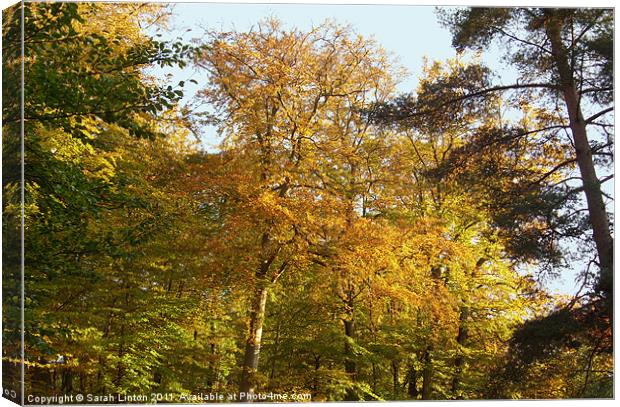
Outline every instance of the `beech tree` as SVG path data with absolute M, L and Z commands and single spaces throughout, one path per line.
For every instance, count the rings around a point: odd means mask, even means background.
M 187 132 L 178 112 L 173 109 L 182 93 L 145 76 L 141 69 L 156 63 L 178 64 L 190 47 L 157 42 L 144 33 L 138 22 L 165 19 L 166 10 L 158 6 L 50 3 L 21 4 L 3 15 L 3 78 L 18 77 L 22 61 L 26 79 L 23 118 L 14 96 L 3 105 L 3 146 L 15 152 L 20 141 L 19 126 L 24 126 L 25 157 L 10 156 L 12 162 L 25 159 L 24 185 L 20 185 L 17 168 L 3 177 L 3 220 L 15 219 L 5 224 L 7 235 L 19 236 L 20 190 L 24 192 L 25 254 L 25 367 L 26 393 L 51 394 L 58 392 L 113 390 L 119 394 L 146 388 L 152 381 L 151 370 L 161 363 L 161 355 L 154 351 L 140 355 L 127 350 L 144 348 L 146 341 L 157 347 L 157 338 L 138 327 L 159 314 L 152 313 L 153 302 L 143 301 L 145 292 L 162 283 L 160 274 L 139 280 L 136 275 L 145 272 L 139 254 L 156 246 L 147 237 L 155 237 L 176 214 L 174 205 L 166 199 L 174 195 L 168 180 L 158 175 L 177 172 L 183 155 L 188 155 Z M 179 309 L 173 304 L 160 310 L 175 322 L 161 322 L 160 343 L 174 341 L 170 335 L 180 324 Z M 18 312 L 19 288 L 3 268 L 4 306 Z M 4 333 L 7 340 L 2 359 L 7 367 L 17 366 L 21 358 L 14 331 Z M 15 253 L 7 266 L 16 278 L 22 270 L 15 260 L 19 250 L 4 245 L 3 253 Z M 21 55 L 21 7 L 23 11 L 25 60 Z M 7 369 L 7 384 L 19 378 L 17 369 Z M 19 81 L 6 84 L 5 91 L 16 91 Z M 164 142 L 157 140 L 163 132 L 176 134 Z M 140 165 L 148 150 L 156 151 L 144 165 Z M 178 199 L 175 205 L 188 207 L 190 199 Z M 2 314 L 9 323 L 14 315 Z M 169 163 L 159 161 L 168 154 Z M 161 120 L 153 120 L 157 111 Z M 157 261 L 153 250 L 151 260 Z
M 318 239 L 317 228 L 321 221 L 318 213 L 334 211 L 330 206 L 343 204 L 319 190 L 325 170 L 319 160 L 327 143 L 338 143 L 342 133 L 347 133 L 359 126 L 353 109 L 387 96 L 392 82 L 387 75 L 389 67 L 387 58 L 374 44 L 351 34 L 348 29 L 328 24 L 316 27 L 308 32 L 283 30 L 276 20 L 261 22 L 253 31 L 246 33 L 214 33 L 197 58 L 197 64 L 210 72 L 210 83 L 202 93 L 219 111 L 221 128 L 227 134 L 223 155 L 227 168 L 236 167 L 238 176 L 250 187 L 242 191 L 233 186 L 234 195 L 229 198 L 246 209 L 233 211 L 226 234 L 232 239 L 240 233 L 250 233 L 242 250 L 248 254 L 247 263 L 239 266 L 248 269 L 245 276 L 253 293 L 249 298 L 248 332 L 239 391 L 250 395 L 256 386 L 253 377 L 257 371 L 269 287 L 287 270 L 301 265 L 304 251 Z M 328 154 L 324 160 L 329 162 L 335 158 Z

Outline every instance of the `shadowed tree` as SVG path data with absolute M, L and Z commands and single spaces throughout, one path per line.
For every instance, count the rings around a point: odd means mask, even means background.
M 579 168 L 581 185 L 580 189 L 584 192 L 600 270 L 598 289 L 611 302 L 613 294 L 613 240 L 601 188 L 601 181 L 596 173 L 595 156 L 610 157 L 613 145 L 612 121 L 605 120 L 613 111 L 613 10 L 605 9 L 502 8 L 470 8 L 447 13 L 443 20 L 453 31 L 453 45 L 460 50 L 471 48 L 479 50 L 490 44 L 493 39 L 498 39 L 508 46 L 507 58 L 518 68 L 521 78 L 516 84 L 478 89 L 476 93 L 484 93 L 505 90 L 519 90 L 536 89 L 552 103 L 562 103 L 564 112 L 562 123 L 568 123 L 572 137 L 563 142 L 572 144 L 574 157 Z M 594 141 L 592 135 L 593 131 L 602 135 L 603 142 Z M 587 117 L 583 114 L 586 109 L 594 111 Z

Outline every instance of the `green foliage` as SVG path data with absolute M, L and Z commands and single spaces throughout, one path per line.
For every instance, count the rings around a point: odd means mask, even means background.
M 188 45 L 177 43 L 167 44 L 144 36 L 136 37 L 129 45 L 123 32 L 116 32 L 109 28 L 101 28 L 92 22 L 101 11 L 101 6 L 96 4 L 48 3 L 33 3 L 24 8 L 25 54 L 24 74 L 27 79 L 24 86 L 25 95 L 24 116 L 27 121 L 37 121 L 62 128 L 77 136 L 87 137 L 99 124 L 92 119 L 99 119 L 108 124 L 116 124 L 129 130 L 132 135 L 143 137 L 152 136 L 155 132 L 142 120 L 136 120 L 148 113 L 154 114 L 170 108 L 182 97 L 182 91 L 145 80 L 141 70 L 152 64 L 167 66 L 174 64 L 184 65 L 192 50 Z M 17 55 L 21 43 L 18 28 L 19 15 L 15 15 L 13 24 L 6 34 L 7 55 Z M 18 106 L 6 105 L 4 113 L 4 123 L 20 120 Z M 9 64 L 9 69 L 18 69 L 19 65 Z M 106 95 L 96 98 L 92 95 Z

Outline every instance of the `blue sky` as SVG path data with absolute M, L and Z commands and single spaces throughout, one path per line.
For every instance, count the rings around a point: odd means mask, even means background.
M 373 38 L 384 48 L 395 56 L 398 62 L 408 70 L 410 76 L 399 85 L 398 90 L 402 92 L 410 92 L 414 90 L 423 67 L 425 57 L 431 60 L 444 60 L 455 56 L 455 51 L 451 46 L 451 36 L 449 30 L 440 25 L 434 6 L 383 5 L 338 5 L 292 4 L 179 3 L 172 5 L 173 16 L 170 22 L 170 32 L 164 34 L 163 39 L 170 39 L 180 36 L 185 40 L 200 38 L 206 29 L 247 31 L 261 19 L 274 16 L 284 22 L 286 26 L 291 28 L 308 29 L 328 19 L 332 19 L 341 24 L 350 24 L 356 32 L 364 36 Z M 207 82 L 206 73 L 189 67 L 182 70 L 177 68 L 157 69 L 154 73 L 160 77 L 171 73 L 173 83 L 192 78 L 198 81 L 198 85 L 185 82 L 186 99 L 190 99 L 201 84 Z M 509 83 L 514 82 L 515 72 L 500 62 L 502 52 L 494 47 L 490 47 L 483 56 L 483 61 L 498 74 L 498 82 Z M 573 294 L 577 288 L 573 278 L 581 267 L 577 266 L 570 270 L 563 271 L 562 276 L 547 283 L 547 288 L 554 292 L 566 294 Z M 214 149 L 218 141 L 216 130 L 212 128 L 206 128 L 203 144 L 206 148 Z
M 270 17 L 277 17 L 289 28 L 309 29 L 331 18 L 338 23 L 351 25 L 355 31 L 365 37 L 374 39 L 382 47 L 393 55 L 398 63 L 407 69 L 409 76 L 398 85 L 399 92 L 414 92 L 426 58 L 430 60 L 445 60 L 456 55 L 455 51 L 451 46 L 451 35 L 448 29 L 441 27 L 434 6 L 389 5 L 269 4 L 208 3 L 177 3 L 171 5 L 173 13 L 170 23 L 170 32 L 164 34 L 164 39 L 173 39 L 180 36 L 187 41 L 202 37 L 206 30 L 232 30 L 245 31 L 256 25 L 259 20 Z M 190 67 L 183 70 L 172 68 L 156 71 L 156 75 L 161 76 L 171 72 L 173 83 L 191 78 L 199 81 L 199 86 L 186 82 L 185 87 L 186 95 L 191 96 L 206 80 L 206 74 Z M 492 46 L 483 56 L 483 61 L 502 74 L 501 82 L 514 83 L 515 72 L 498 63 L 502 53 Z M 207 129 L 204 146 L 211 147 L 217 142 L 213 129 Z
M 356 31 L 366 37 L 373 37 L 387 50 L 398 56 L 402 65 L 406 66 L 412 74 L 409 80 L 401 85 L 400 90 L 411 90 L 421 70 L 423 57 L 428 56 L 434 59 L 445 59 L 455 55 L 450 45 L 450 32 L 441 28 L 435 14 L 435 7 L 420 6 L 358 5 L 267 4 L 209 4 L 181 3 L 174 5 L 174 14 L 173 27 L 177 30 L 193 29 L 189 36 L 201 34 L 199 27 L 229 30 L 234 29 L 244 31 L 255 25 L 259 19 L 273 16 L 284 22 L 287 26 L 302 29 L 308 29 L 328 19 L 333 19 L 342 24 L 351 24 Z

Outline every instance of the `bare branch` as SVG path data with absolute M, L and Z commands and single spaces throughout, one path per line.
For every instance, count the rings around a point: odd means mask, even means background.
M 611 106 L 591 116 L 585 120 L 586 124 L 588 124 L 592 122 L 598 118 L 614 110 L 614 108 L 615 107 Z

